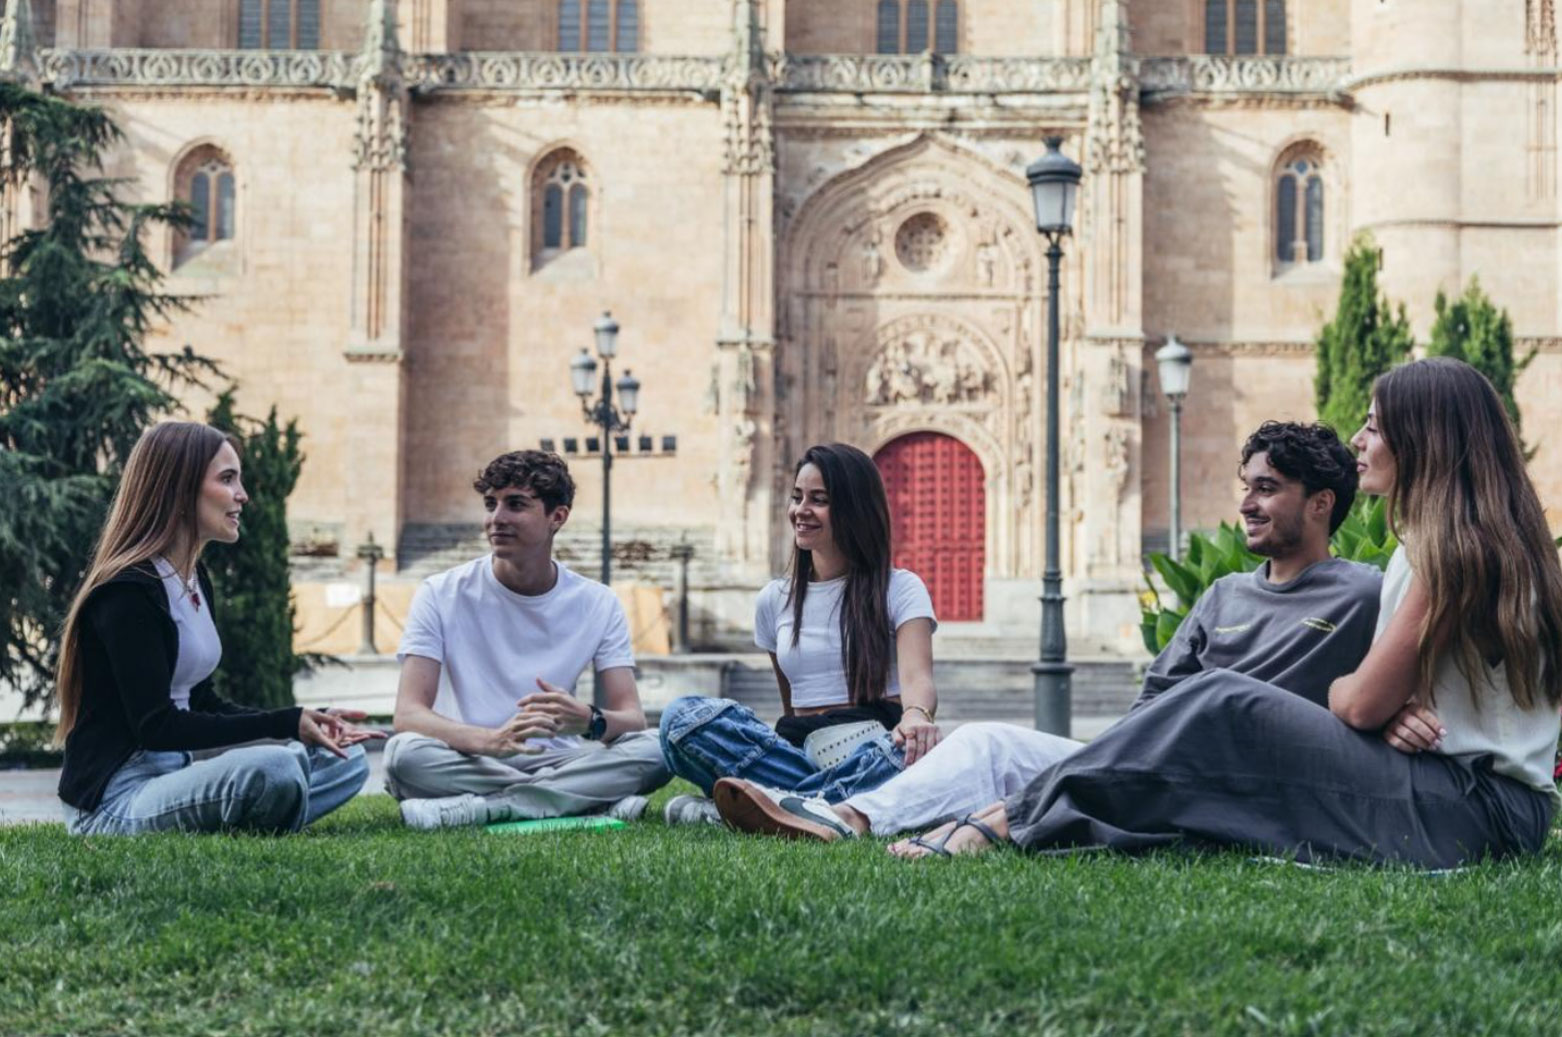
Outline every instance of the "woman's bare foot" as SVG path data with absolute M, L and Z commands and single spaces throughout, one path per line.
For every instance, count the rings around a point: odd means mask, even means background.
M 920 836 L 890 844 L 889 853 L 905 859 L 917 859 L 929 856 L 948 856 L 978 854 L 993 849 L 994 841 L 983 828 L 987 829 L 1000 840 L 1007 841 L 1009 832 L 1006 812 L 1001 801 L 961 820 L 950 822 Z

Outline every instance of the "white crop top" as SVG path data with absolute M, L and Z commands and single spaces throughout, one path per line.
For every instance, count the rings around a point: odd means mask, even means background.
M 1481 701 L 1477 710 L 1468 684 L 1451 655 L 1439 661 L 1434 676 L 1435 705 L 1431 706 L 1447 732 L 1440 752 L 1455 757 L 1493 756 L 1492 770 L 1558 798 L 1552 776 L 1559 735 L 1558 710 L 1542 701 L 1529 710 L 1522 710 L 1510 696 L 1504 663 L 1488 669 L 1483 686 L 1476 691 Z M 1410 588 L 1412 570 L 1403 545 L 1396 550 L 1385 573 L 1376 636 L 1381 636 Z
M 790 686 L 792 706 L 802 708 L 850 704 L 842 650 L 839 609 L 846 580 L 844 576 L 833 580 L 810 583 L 804 601 L 802 632 L 795 647 L 793 643 L 793 611 L 788 596 L 790 580 L 777 578 L 767 585 L 758 595 L 755 617 L 755 644 L 774 655 Z M 920 578 L 908 570 L 893 569 L 888 586 L 887 601 L 891 630 L 896 631 L 908 620 L 924 617 L 932 621 L 935 630 L 937 623 L 928 591 Z M 898 672 L 892 655 L 886 697 L 899 696 Z

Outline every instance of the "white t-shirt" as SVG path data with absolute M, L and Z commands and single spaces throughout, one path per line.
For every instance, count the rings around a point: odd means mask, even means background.
M 627 622 L 618 600 L 609 587 L 582 577 L 556 561 L 557 578 L 553 589 L 536 596 L 521 595 L 503 586 L 494 574 L 491 555 L 429 577 L 415 595 L 397 652 L 398 662 L 410 655 L 441 662 L 440 689 L 433 708 L 441 715 L 480 727 L 495 728 L 515 716 L 518 700 L 539 690 L 539 677 L 571 693 L 589 663 L 599 671 L 634 665 Z M 543 750 L 568 748 L 579 744 L 577 738 L 530 739 L 529 746 Z
M 1484 686 L 1475 690 L 1481 701 L 1477 709 L 1469 685 L 1450 654 L 1437 662 L 1433 685 L 1435 704 L 1431 707 L 1447 731 L 1440 753 L 1456 757 L 1493 756 L 1492 770 L 1549 794 L 1557 802 L 1557 789 L 1552 777 L 1559 736 L 1558 711 L 1541 700 L 1528 710 L 1521 709 L 1511 697 L 1504 663 L 1488 669 Z M 1404 547 L 1400 545 L 1392 557 L 1384 577 L 1377 630 L 1380 638 L 1409 589 L 1413 572 Z
M 221 643 L 212 618 L 209 604 L 201 593 L 201 604 L 197 606 L 188 588 L 174 567 L 164 558 L 156 557 L 154 566 L 163 583 L 169 602 L 171 615 L 177 630 L 178 655 L 171 681 L 171 698 L 176 708 L 188 711 L 191 691 L 214 672 L 221 660 Z
M 797 644 L 793 645 L 793 610 L 788 597 L 789 579 L 775 579 L 758 595 L 755 618 L 755 645 L 774 654 L 789 683 L 793 707 L 813 707 L 851 704 L 842 651 L 839 610 L 846 581 L 844 576 L 832 580 L 810 583 L 804 600 L 803 625 Z M 892 632 L 911 619 L 926 618 L 937 624 L 929 594 L 920 578 L 908 570 L 893 569 L 888 585 L 887 606 Z M 900 693 L 896 663 L 892 654 L 886 697 L 896 697 Z

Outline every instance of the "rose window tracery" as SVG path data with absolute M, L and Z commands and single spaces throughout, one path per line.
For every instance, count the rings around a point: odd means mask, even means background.
M 896 255 L 902 265 L 908 270 L 920 273 L 934 270 L 942 266 L 949 254 L 950 248 L 948 229 L 943 219 L 934 212 L 922 212 L 911 217 L 902 223 L 896 234 L 895 243 Z

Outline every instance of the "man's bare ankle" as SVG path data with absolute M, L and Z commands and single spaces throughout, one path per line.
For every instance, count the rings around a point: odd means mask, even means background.
M 832 805 L 831 809 L 836 813 L 839 818 L 859 835 L 866 835 L 871 827 L 869 821 L 863 814 L 843 803 Z

